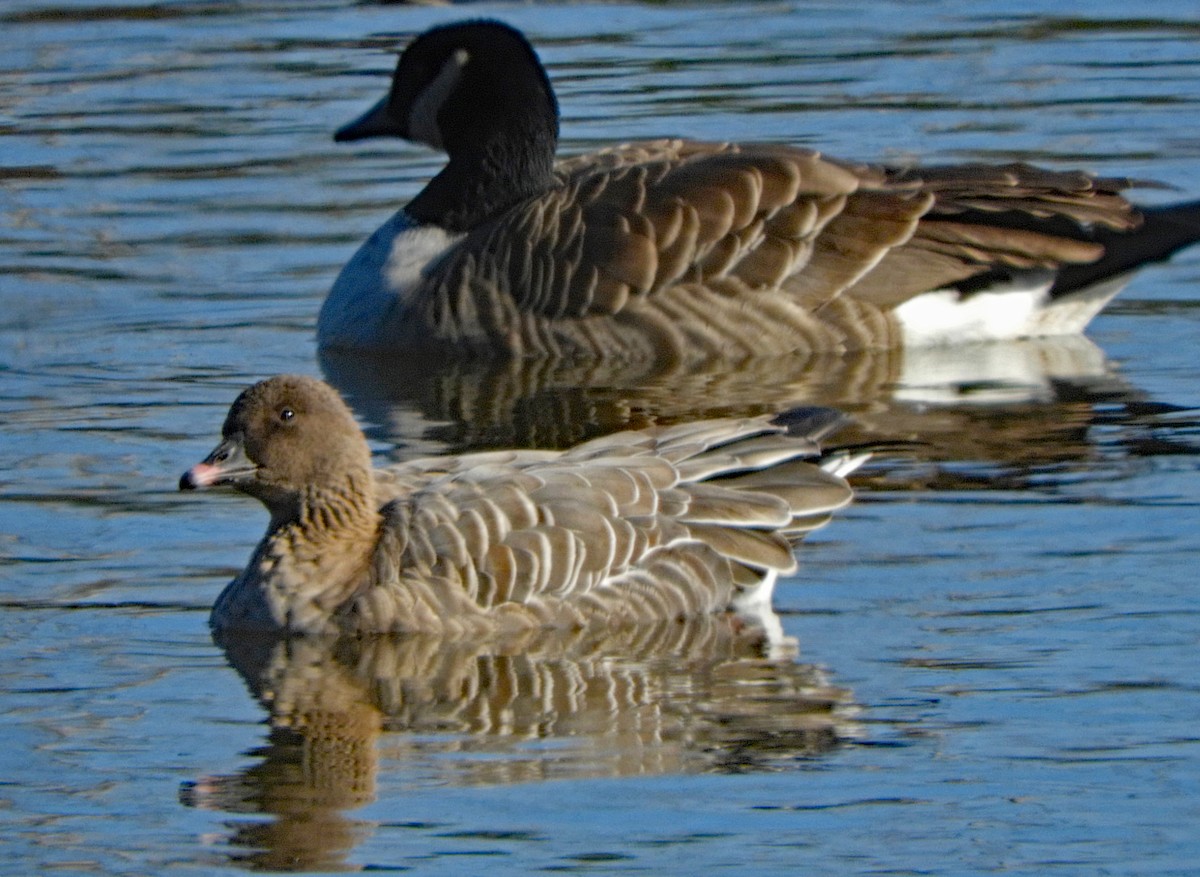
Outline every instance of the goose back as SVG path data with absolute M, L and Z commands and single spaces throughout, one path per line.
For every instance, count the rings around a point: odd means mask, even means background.
M 446 149 L 450 162 L 405 210 L 394 235 L 370 242 L 347 266 L 323 309 L 317 332 L 323 346 L 424 347 L 456 355 L 680 362 L 963 342 L 1078 332 L 1121 287 L 1129 271 L 1200 240 L 1200 204 L 1176 205 L 1168 214 L 1136 209 L 1121 195 L 1134 181 L 1015 164 L 896 168 L 848 163 L 784 145 L 711 143 L 670 140 L 631 143 L 560 161 L 549 173 L 556 144 L 558 110 L 546 72 L 522 34 L 499 22 L 475 22 L 438 27 L 418 37 L 400 57 L 389 98 L 337 137 L 398 136 Z M 513 107 L 509 92 L 534 96 Z M 533 155 L 545 161 L 521 172 Z
M 457 635 L 529 628 L 635 624 L 768 603 L 776 576 L 795 571 L 794 544 L 851 499 L 851 490 L 833 462 L 824 463 L 812 437 L 796 436 L 760 417 L 737 421 L 719 421 L 605 437 L 564 452 L 518 451 L 463 455 L 452 462 L 420 461 L 383 473 L 383 480 L 401 495 L 386 504 L 369 583 L 346 605 L 340 624 L 363 630 L 418 631 Z
M 826 409 L 797 410 L 781 416 L 703 421 L 605 436 L 564 451 L 511 450 L 419 459 L 384 469 L 371 469 L 367 441 L 337 393 L 324 382 L 301 376 L 279 376 L 259 383 L 239 396 L 224 424 L 222 441 L 206 459 L 183 474 L 182 490 L 228 485 L 261 500 L 271 512 L 271 523 L 246 568 L 218 597 L 210 621 L 219 630 L 286 631 L 296 633 L 421 633 L 470 635 L 547 627 L 567 628 L 647 623 L 735 609 L 749 614 L 768 606 L 775 579 L 795 570 L 794 544 L 852 498 L 844 477 L 865 458 L 851 453 L 823 453 L 818 444 L 842 419 Z

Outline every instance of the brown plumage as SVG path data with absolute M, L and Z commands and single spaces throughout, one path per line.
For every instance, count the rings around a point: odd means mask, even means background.
M 502 451 L 421 460 L 373 471 L 367 442 L 338 394 L 322 381 L 284 375 L 260 383 L 238 396 L 225 422 L 219 447 L 182 477 L 181 489 L 228 484 L 263 501 L 272 515 L 268 529 L 246 568 L 220 595 L 210 619 L 217 629 L 317 633 L 420 632 L 459 635 L 543 627 L 581 627 L 645 622 L 768 605 L 776 576 L 795 570 L 792 544 L 852 498 L 843 476 L 862 460 L 842 454 L 823 458 L 815 442 L 834 424 L 824 411 L 788 424 L 761 418 L 704 422 L 603 437 L 565 451 Z
M 844 162 L 790 146 L 664 140 L 623 145 L 555 163 L 558 111 L 548 79 L 534 51 L 518 32 L 497 22 L 477 21 L 436 28 L 416 38 L 401 56 L 388 98 L 336 135 L 342 141 L 390 134 L 446 150 L 450 162 L 409 205 L 374 235 L 343 270 L 322 310 L 317 329 L 322 345 L 398 349 L 425 345 L 449 352 L 547 358 L 683 361 L 952 342 L 1076 332 L 1116 293 L 1128 271 L 1200 239 L 1200 204 L 1139 211 L 1120 194 L 1132 181 L 1011 164 L 897 169 Z M 1003 305 L 971 310 L 984 291 L 1006 296 Z
M 1057 217 L 1128 230 L 1139 221 L 1131 206 L 1116 194 L 1124 182 L 1045 172 L 1025 166 L 930 169 L 929 176 L 840 163 L 809 151 L 786 147 L 663 141 L 612 150 L 612 165 L 593 156 L 559 166 L 552 189 L 473 230 L 429 275 L 422 293 L 435 336 L 468 347 L 480 344 L 519 356 L 553 354 L 645 358 L 719 356 L 736 358 L 785 352 L 896 346 L 904 336 L 891 310 L 919 294 L 960 283 L 985 271 L 1047 269 L 1097 259 L 1104 251 L 1098 244 L 1036 231 L 981 224 L 978 217 L 1010 210 L 1055 210 Z

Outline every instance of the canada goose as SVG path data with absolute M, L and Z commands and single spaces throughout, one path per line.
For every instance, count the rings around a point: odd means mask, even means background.
M 751 614 L 768 605 L 776 576 L 794 570 L 793 543 L 852 499 L 844 476 L 865 458 L 860 454 L 821 454 L 815 442 L 837 424 L 837 414 L 811 409 L 775 419 L 716 420 L 602 437 L 565 451 L 503 451 L 416 460 L 387 469 L 374 469 L 365 437 L 336 390 L 312 377 L 278 376 L 256 384 L 237 397 L 222 427 L 223 440 L 208 457 L 181 476 L 181 490 L 226 484 L 261 500 L 271 513 L 268 529 L 245 570 L 224 589 L 210 619 L 214 629 L 322 633 L 416 632 L 453 635 L 497 634 L 535 627 L 565 628 L 640 623 L 734 609 Z
M 335 135 L 338 142 L 393 135 L 446 151 L 449 163 L 415 198 L 372 235 L 341 271 L 320 313 L 317 338 L 323 347 L 404 349 L 425 345 L 449 354 L 671 360 L 940 344 L 1079 332 L 1124 283 L 1131 270 L 1200 240 L 1200 202 L 1139 210 L 1119 194 L 1133 182 L 1011 164 L 896 169 L 848 163 L 795 147 L 663 140 L 627 144 L 555 163 L 558 126 L 557 104 L 545 70 L 522 33 L 486 19 L 437 27 L 416 38 L 401 54 L 388 96 Z

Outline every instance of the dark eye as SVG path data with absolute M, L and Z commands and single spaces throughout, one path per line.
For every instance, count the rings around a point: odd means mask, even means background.
M 294 419 L 295 415 L 294 410 L 289 407 L 280 409 L 279 416 L 280 421 L 284 422 L 288 422 Z

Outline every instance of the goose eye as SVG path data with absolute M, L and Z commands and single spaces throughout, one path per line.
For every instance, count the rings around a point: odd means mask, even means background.
M 280 410 L 279 415 L 280 422 L 288 422 L 294 419 L 295 415 L 294 410 L 289 407 L 285 407 Z

